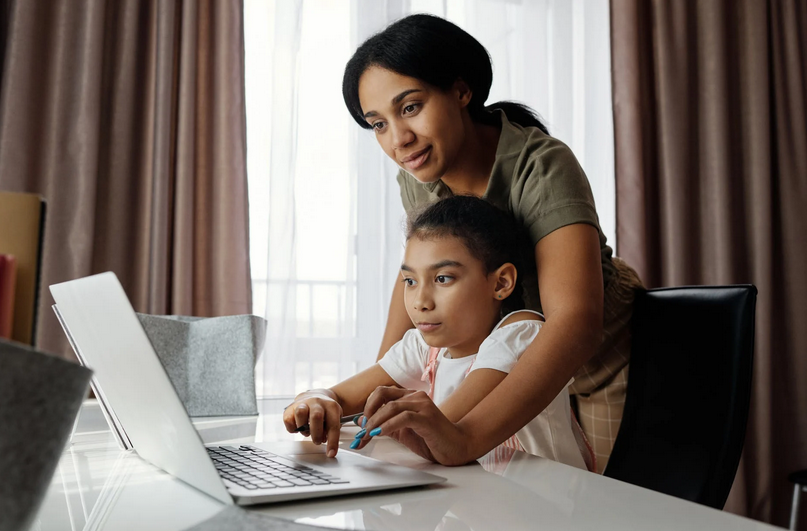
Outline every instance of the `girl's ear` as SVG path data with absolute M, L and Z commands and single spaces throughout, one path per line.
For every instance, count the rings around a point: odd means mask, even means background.
M 495 280 L 493 296 L 495 300 L 503 300 L 509 297 L 515 289 L 517 277 L 517 271 L 515 266 L 511 263 L 506 263 L 501 266 L 493 273 L 493 277 Z
M 467 106 L 470 102 L 472 98 L 473 92 L 465 81 L 458 77 L 454 84 L 454 90 L 458 96 L 460 104 L 463 108 Z

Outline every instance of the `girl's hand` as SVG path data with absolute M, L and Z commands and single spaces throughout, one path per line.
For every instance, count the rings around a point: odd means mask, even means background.
M 310 429 L 300 432 L 305 436 L 310 436 L 312 441 L 317 445 L 327 443 L 327 457 L 335 457 L 337 453 L 341 426 L 340 421 L 342 414 L 342 408 L 333 395 L 332 391 L 325 389 L 308 391 L 297 396 L 294 402 L 287 407 L 283 414 L 283 421 L 288 433 L 298 433 L 298 427 L 308 424 Z
M 397 440 L 422 457 L 446 465 L 458 465 L 467 463 L 467 437 L 458 426 L 449 420 L 423 391 L 415 391 L 393 387 L 378 387 L 367 400 L 364 412 L 366 420 L 362 419 L 364 431 L 356 448 L 360 449 L 368 443 L 373 435 L 387 435 Z

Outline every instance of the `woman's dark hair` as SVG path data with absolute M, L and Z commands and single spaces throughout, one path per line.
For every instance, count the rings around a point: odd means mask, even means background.
M 504 111 L 509 121 L 525 127 L 535 126 L 548 135 L 548 130 L 533 110 L 523 104 L 507 101 L 500 102 L 485 106 L 492 82 L 492 67 L 489 54 L 482 44 L 469 34 L 454 24 L 442 18 L 425 14 L 416 14 L 398 20 L 379 33 L 369 38 L 359 47 L 346 65 L 342 88 L 344 100 L 354 120 L 365 129 L 372 128 L 364 118 L 358 94 L 359 78 L 369 67 L 376 66 L 423 81 L 442 90 L 449 90 L 458 79 L 462 79 L 472 91 L 472 98 L 468 106 L 469 115 L 475 122 L 497 124 L 497 118 L 492 111 L 499 109 Z
M 523 245 L 526 235 L 513 217 L 485 200 L 474 196 L 464 195 L 455 195 L 430 204 L 423 209 L 410 215 L 407 222 L 406 240 L 416 237 L 422 239 L 437 239 L 449 236 L 459 238 L 464 244 L 471 254 L 482 262 L 486 274 L 491 273 L 506 263 L 512 263 L 516 268 L 517 272 L 524 271 Z M 524 308 L 521 280 L 522 275 L 518 272 L 515 288 L 509 297 L 502 302 L 502 315 Z

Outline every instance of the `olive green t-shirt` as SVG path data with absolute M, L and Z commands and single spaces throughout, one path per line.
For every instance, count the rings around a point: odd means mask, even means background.
M 571 150 L 561 141 L 545 134 L 536 127 L 525 127 L 509 122 L 503 112 L 499 111 L 502 126 L 495 159 L 488 184 L 483 197 L 498 207 L 510 213 L 523 225 L 530 237 L 531 249 L 525 249 L 524 256 L 533 258 L 526 272 L 521 271 L 526 308 L 541 311 L 540 297 L 534 260 L 534 246 L 543 237 L 564 226 L 579 223 L 589 224 L 597 228 L 600 243 L 604 282 L 608 285 L 615 271 L 611 258 L 612 252 L 600 227 L 592 192 L 587 178 Z M 451 190 L 440 180 L 433 183 L 421 183 L 406 171 L 401 170 L 397 176 L 404 208 L 408 213 L 420 206 L 451 195 Z

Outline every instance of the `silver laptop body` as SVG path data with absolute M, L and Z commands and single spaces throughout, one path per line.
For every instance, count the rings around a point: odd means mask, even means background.
M 342 450 L 336 458 L 327 458 L 323 448 L 310 443 L 255 443 L 243 448 L 210 446 L 206 448 L 186 412 L 115 274 L 108 272 L 97 275 L 50 286 L 63 323 L 82 355 L 84 363 L 93 369 L 107 400 L 140 457 L 190 485 L 227 504 L 250 505 L 416 486 L 444 482 L 445 478 L 387 463 Z M 259 465 L 277 465 L 287 475 L 276 481 L 235 482 L 236 476 L 228 476 L 234 470 L 247 473 L 237 476 L 251 478 L 252 461 L 257 461 Z M 292 481 L 297 472 L 324 479 L 326 484 L 302 480 Z M 256 458 L 245 464 L 232 450 L 248 453 Z M 223 479 L 219 472 L 225 469 L 228 479 Z

